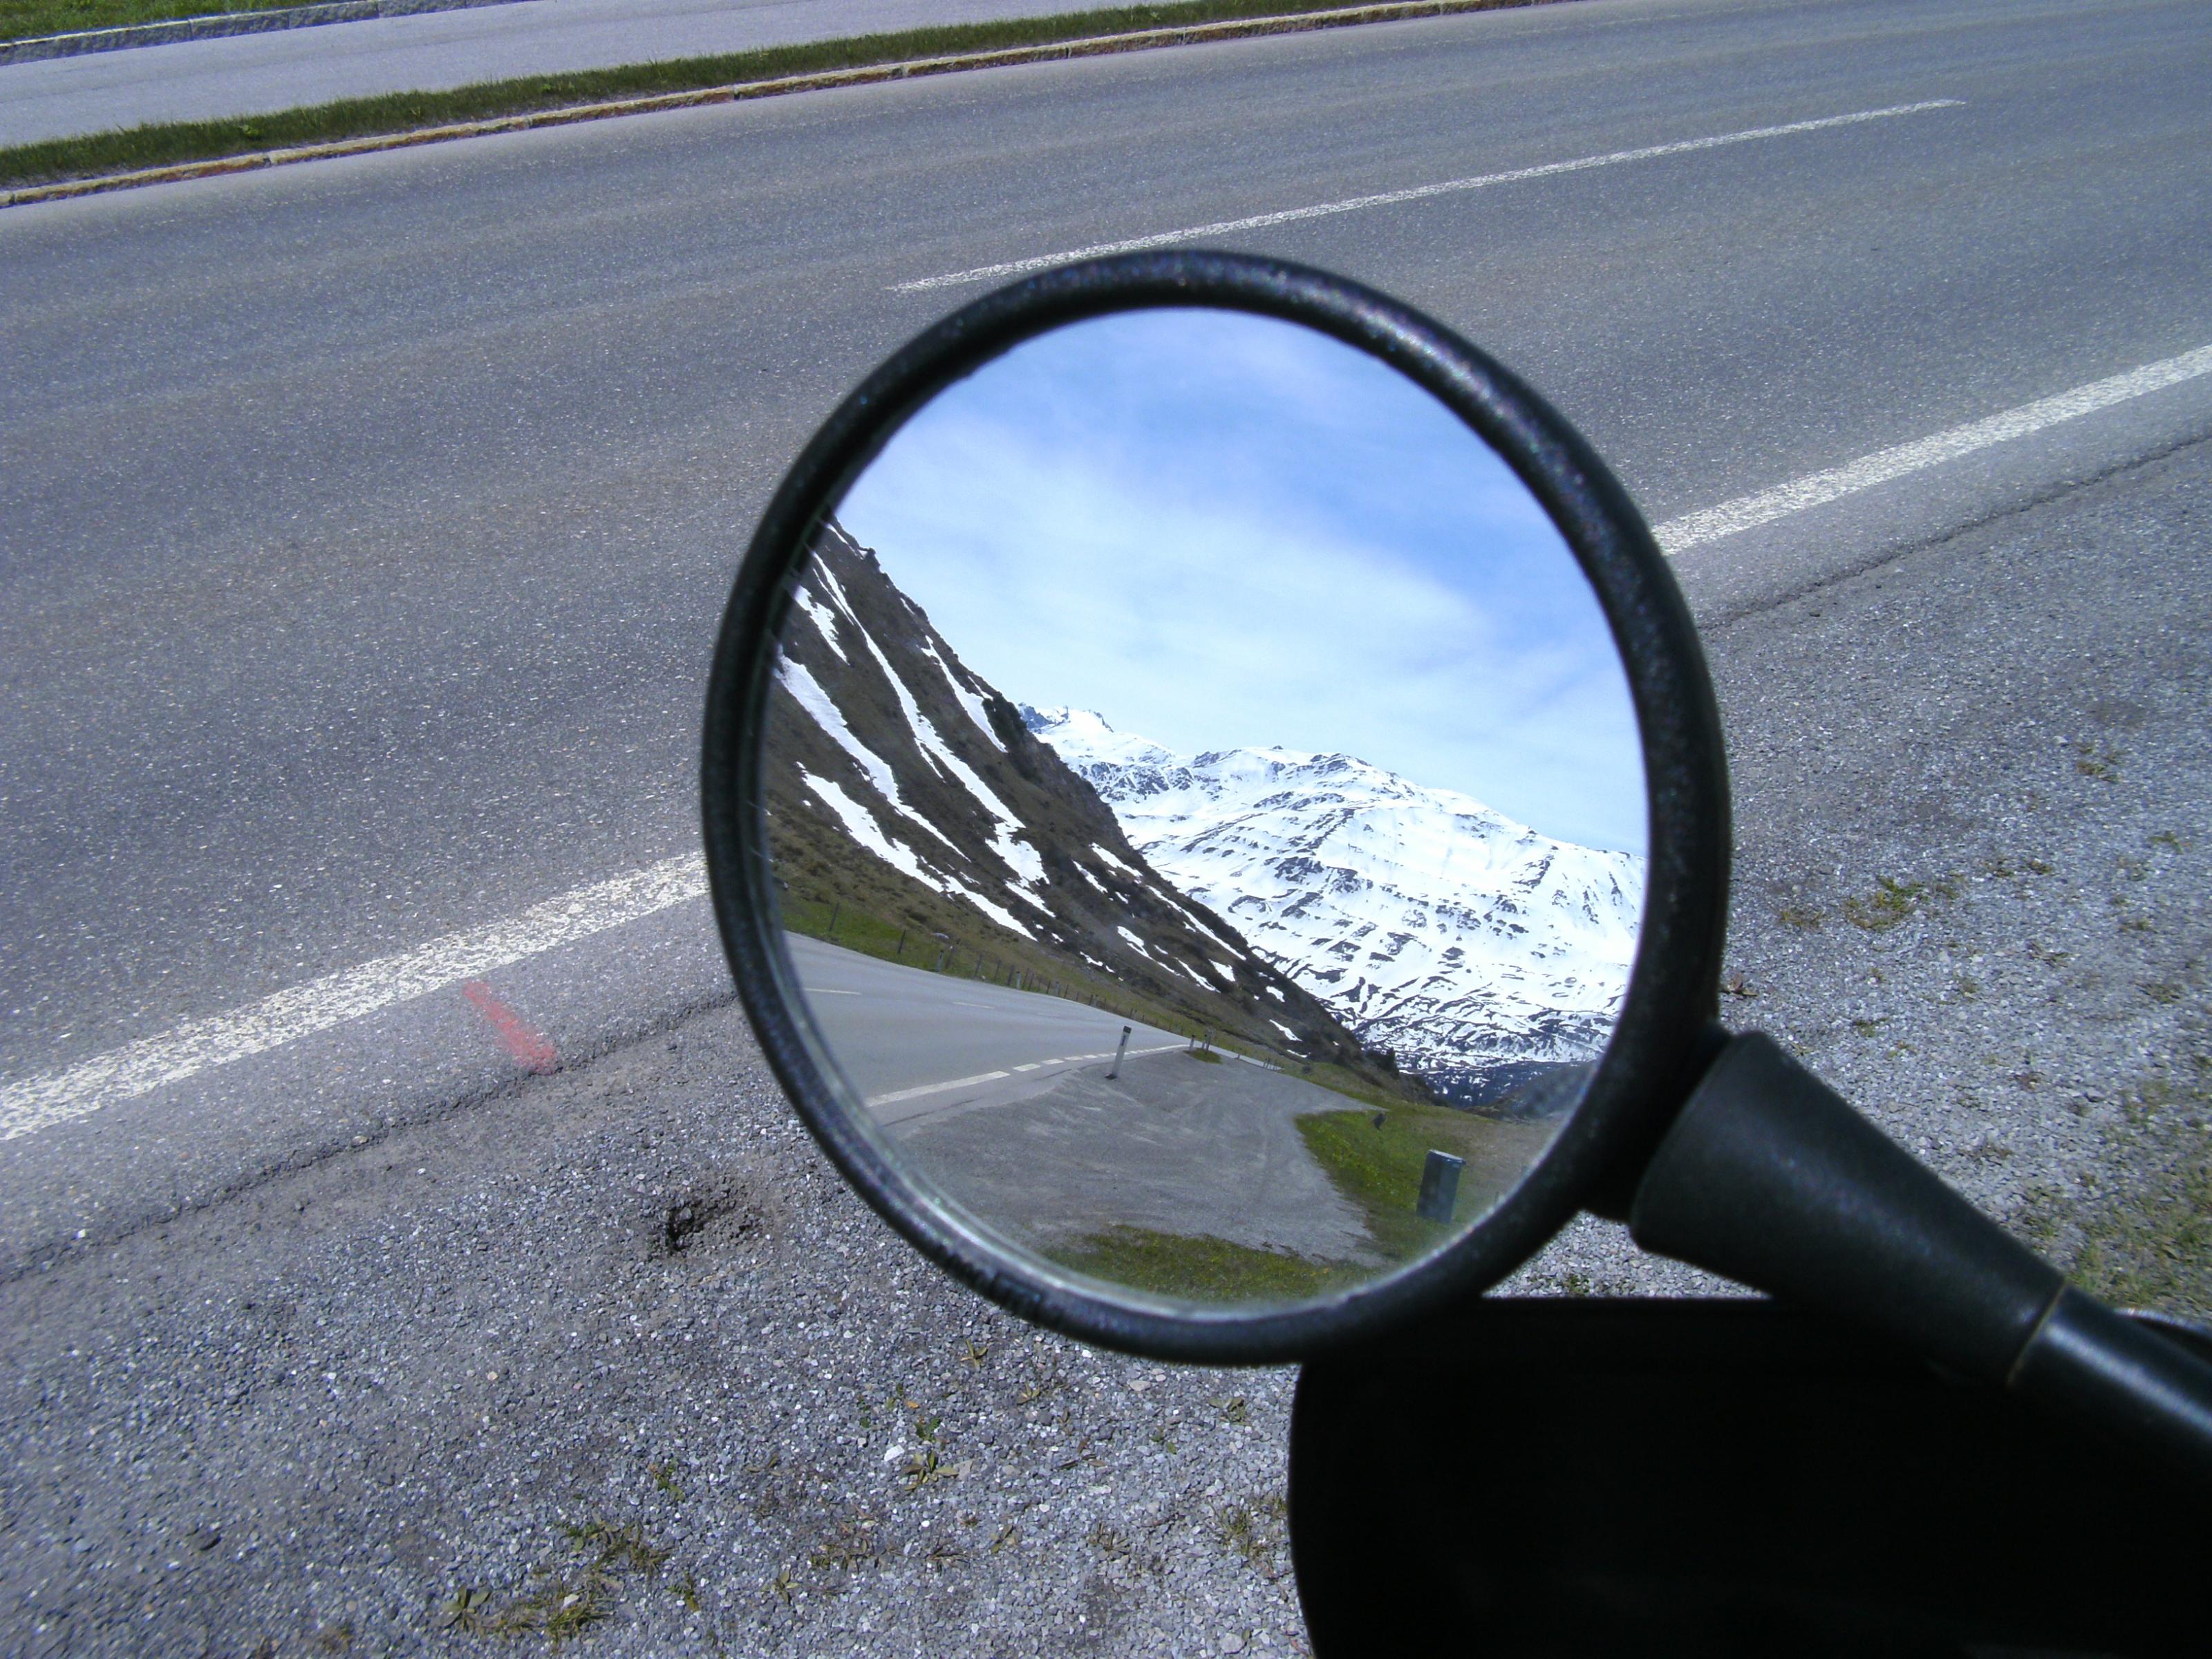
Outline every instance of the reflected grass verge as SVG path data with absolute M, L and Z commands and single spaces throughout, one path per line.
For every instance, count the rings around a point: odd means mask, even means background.
M 1309 1151 L 1340 1192 L 1360 1208 L 1378 1250 L 1395 1261 L 1407 1261 L 1440 1245 L 1455 1227 L 1480 1212 L 1480 1206 L 1463 1184 L 1449 1224 L 1424 1219 L 1416 1212 L 1423 1166 L 1437 1140 L 1407 1121 L 1412 1113 L 1381 1110 L 1322 1113 L 1299 1117 L 1296 1125 Z
M 1121 7 L 1051 16 L 945 26 L 556 75 L 514 78 L 447 90 L 352 99 L 243 118 L 144 126 L 0 149 L 0 190 L 19 191 L 163 168 L 354 141 L 390 140 L 474 123 L 521 118 L 587 118 L 595 106 L 641 99 L 736 89 L 736 96 L 805 88 L 763 85 L 848 71 L 882 70 L 896 76 L 968 67 L 951 60 L 975 54 L 1086 43 L 1086 50 L 1105 52 L 1170 42 L 1113 39 L 1154 31 L 1285 20 L 1285 27 L 1322 27 L 1332 15 L 1345 22 L 1555 3 L 1559 0 L 1416 0 L 1360 8 L 1300 0 L 1184 0 L 1183 3 Z
M 1480 1218 L 1519 1180 L 1548 1142 L 1552 1127 L 1496 1121 L 1452 1110 L 1400 1104 L 1370 1111 L 1327 1112 L 1300 1116 L 1296 1124 L 1309 1152 L 1343 1195 L 1360 1208 L 1377 1250 L 1395 1262 L 1407 1262 L 1434 1249 Z M 1417 1212 L 1425 1162 L 1431 1150 L 1446 1152 L 1465 1160 L 1449 1222 L 1424 1219 Z
M 1180 1299 L 1232 1304 L 1302 1302 L 1352 1287 L 1371 1277 L 1371 1270 L 1357 1263 L 1315 1261 L 1292 1253 L 1245 1246 L 1212 1236 L 1182 1236 L 1121 1224 L 1044 1252 L 1061 1266 L 1109 1284 Z
M 1437 1250 L 1480 1218 L 1534 1161 L 1552 1133 L 1547 1126 L 1501 1123 L 1440 1108 L 1408 1107 L 1401 1103 L 1376 1109 L 1306 1114 L 1295 1121 L 1307 1150 L 1340 1194 L 1359 1209 L 1378 1261 L 1325 1261 L 1240 1244 L 1211 1235 L 1180 1235 L 1123 1224 L 1043 1250 L 1056 1263 L 1113 1285 L 1183 1299 L 1233 1304 L 1305 1302 L 1354 1287 Z M 1431 1221 L 1417 1213 L 1424 1167 L 1431 1150 L 1447 1152 L 1466 1161 L 1450 1221 Z

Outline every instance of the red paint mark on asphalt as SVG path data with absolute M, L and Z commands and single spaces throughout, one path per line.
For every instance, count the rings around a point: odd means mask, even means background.
M 557 1051 L 549 1039 L 529 1024 L 492 992 L 484 981 L 470 981 L 462 985 L 463 994 L 487 1020 L 513 1059 L 527 1072 L 543 1074 L 556 1070 L 560 1060 Z

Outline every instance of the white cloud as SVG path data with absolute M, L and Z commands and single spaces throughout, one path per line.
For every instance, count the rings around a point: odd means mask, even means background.
M 844 522 L 927 612 L 970 667 L 1016 699 L 1088 708 L 1184 752 L 1232 744 L 1347 751 L 1430 785 L 1460 789 L 1547 832 L 1581 842 L 1642 849 L 1642 775 L 1632 711 L 1596 602 L 1540 507 L 1479 439 L 1409 381 L 1340 343 L 1286 324 L 1225 313 L 1146 313 L 1082 325 L 1024 347 L 953 387 L 894 438 L 840 508 Z

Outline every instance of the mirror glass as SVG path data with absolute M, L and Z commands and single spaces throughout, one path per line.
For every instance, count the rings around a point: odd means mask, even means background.
M 1037 336 L 943 391 L 901 426 L 819 525 L 786 619 L 764 730 L 768 836 L 792 978 L 849 1109 L 923 1197 L 1046 1273 L 1146 1305 L 1294 1306 L 1400 1270 L 1474 1226 L 1529 1168 L 1573 1107 L 1621 1006 L 1641 921 L 1647 812 L 1638 730 L 1611 633 L 1572 554 L 1534 497 L 1486 443 L 1426 392 L 1380 361 L 1299 324 L 1195 307 L 1115 313 Z

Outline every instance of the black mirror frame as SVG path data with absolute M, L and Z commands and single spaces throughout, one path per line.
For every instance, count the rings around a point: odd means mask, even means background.
M 1273 1364 L 1307 1358 L 1491 1286 L 1524 1261 L 1586 1204 L 1608 1207 L 1664 1132 L 1709 1054 L 1725 925 L 1730 836 L 1728 784 L 1718 714 L 1689 611 L 1641 514 L 1579 434 L 1510 372 L 1455 334 L 1376 292 L 1329 274 L 1267 258 L 1215 252 L 1179 251 L 1086 261 L 1040 274 L 984 296 L 926 331 L 874 372 L 830 415 L 775 493 L 748 548 L 721 624 L 708 695 L 701 781 L 706 862 L 715 916 L 738 989 L 769 1065 L 819 1145 L 871 1206 L 928 1258 L 986 1297 L 1033 1322 L 1100 1346 L 1176 1361 Z M 1210 307 L 1272 316 L 1315 328 L 1394 366 L 1451 409 L 1502 456 L 1551 513 L 1592 585 L 1620 650 L 1643 738 L 1650 826 L 1644 918 L 1620 1023 L 1578 1107 L 1520 1184 L 1465 1237 L 1413 1267 L 1309 1308 L 1273 1311 L 1151 1311 L 1017 1270 L 984 1239 L 948 1225 L 851 1123 L 794 1008 L 799 987 L 780 941 L 763 827 L 760 732 L 777 641 L 817 523 L 905 420 L 938 392 L 1029 337 L 1090 317 L 1143 308 Z

